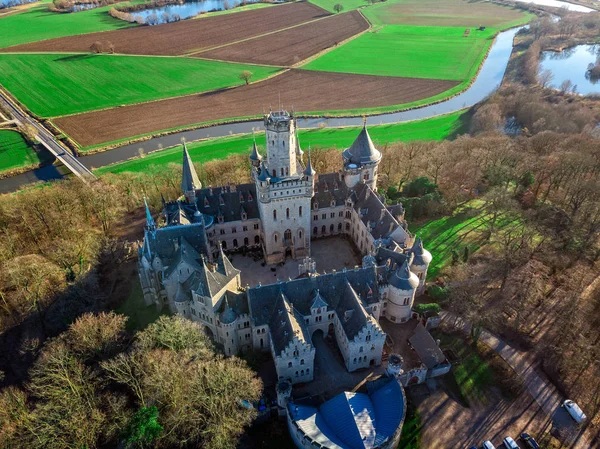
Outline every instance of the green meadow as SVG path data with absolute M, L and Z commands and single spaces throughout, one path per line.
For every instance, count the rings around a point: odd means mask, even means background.
M 466 123 L 468 112 L 463 111 L 453 113 L 429 119 L 389 125 L 369 126 L 369 132 L 376 145 L 383 146 L 388 143 L 399 141 L 432 140 L 441 140 L 453 137 L 466 131 Z M 249 153 L 253 140 L 250 134 L 226 137 L 188 143 L 188 149 L 195 163 L 202 163 L 216 159 L 222 159 L 232 154 Z M 350 127 L 346 128 L 329 128 L 306 130 L 299 130 L 299 141 L 303 147 L 324 148 L 336 147 L 340 149 L 350 146 L 360 131 L 360 127 Z M 139 172 L 146 171 L 151 167 L 181 162 L 181 146 L 154 152 L 143 157 L 96 169 L 94 172 L 99 175 L 107 173 Z M 261 133 L 256 136 L 257 145 L 265 147 L 265 135 Z
M 33 112 L 39 116 L 50 117 L 77 113 L 213 90 L 243 84 L 239 77 L 240 73 L 246 69 L 254 73 L 253 80 L 264 78 L 278 71 L 277 68 L 187 58 L 167 57 L 151 57 L 81 54 L 0 54 L 0 83 Z
M 366 5 L 366 2 L 363 0 L 310 0 L 310 2 L 330 12 L 335 12 L 333 8 L 335 4 L 342 4 L 343 8 L 342 12 L 346 11 L 350 11 Z
M 361 36 L 307 64 L 303 68 L 311 70 L 328 71 L 373 75 L 437 79 L 463 81 L 474 76 L 493 40 L 494 35 L 497 30 L 489 28 L 484 31 L 472 30 L 468 36 L 464 37 L 465 27 L 441 27 L 388 25 Z
M 31 166 L 36 166 L 42 162 L 37 154 L 27 143 L 20 133 L 12 130 L 0 129 L 0 175 L 13 170 Z
M 0 18 L 0 48 L 55 38 L 131 27 L 136 25 L 108 16 L 108 10 L 115 5 L 106 6 L 75 13 L 58 13 L 48 12 L 48 3 L 43 3 L 23 12 Z

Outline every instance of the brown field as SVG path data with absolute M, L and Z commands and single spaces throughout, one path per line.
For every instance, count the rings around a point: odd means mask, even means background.
M 358 11 L 348 12 L 286 30 L 200 53 L 194 56 L 211 59 L 258 64 L 264 64 L 280 66 L 290 66 L 341 42 L 367 29 L 370 25 Z
M 384 24 L 398 24 L 432 26 L 467 26 L 476 27 L 480 26 L 495 27 L 506 25 L 523 17 L 524 14 L 522 10 L 508 6 L 501 6 L 485 0 L 445 0 L 441 2 L 437 0 L 406 0 L 398 3 L 379 5 L 369 12 L 369 17 L 373 16 Z
M 188 20 L 156 26 L 143 26 L 125 29 L 59 38 L 5 48 L 0 51 L 11 52 L 88 52 L 92 44 L 97 41 L 104 43 L 109 42 L 114 44 L 116 53 L 147 55 L 179 55 L 227 44 L 279 30 L 311 20 L 331 15 L 324 10 L 307 2 L 300 2 L 211 17 Z
M 406 103 L 436 95 L 459 84 L 452 81 L 359 75 L 298 70 L 294 69 L 265 81 L 222 91 L 193 95 L 59 118 L 53 122 L 83 147 L 94 145 L 138 135 L 192 124 L 234 117 L 255 116 L 270 106 L 279 104 L 279 94 L 282 105 L 300 111 L 346 110 L 387 106 Z

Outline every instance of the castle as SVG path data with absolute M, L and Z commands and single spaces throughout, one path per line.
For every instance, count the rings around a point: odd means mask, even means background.
M 294 115 L 279 110 L 265 116 L 266 156 L 261 156 L 255 143 L 251 153 L 252 183 L 232 186 L 202 188 L 185 144 L 183 150 L 182 196 L 176 201 L 164 202 L 163 217 L 165 225 L 158 228 L 146 205 L 147 221 L 138 261 L 139 275 L 146 304 L 156 304 L 200 323 L 229 356 L 248 350 L 270 351 L 280 380 L 289 379 L 292 384 L 312 381 L 314 373 L 315 348 L 312 343 L 312 335 L 318 331 L 334 335 L 348 371 L 380 364 L 386 336 L 379 323 L 381 316 L 395 324 L 411 320 L 414 297 L 423 291 L 431 254 L 408 232 L 402 205 L 386 206 L 376 191 L 381 153 L 375 148 L 365 124 L 353 144 L 342 153 L 341 169 L 337 173 L 317 174 L 311 163 L 310 153 L 305 155 L 298 142 Z M 297 279 L 247 287 L 241 285 L 240 271 L 233 266 L 226 253 L 243 247 L 260 249 L 268 266 L 292 259 L 300 261 L 300 275 Z M 310 254 L 311 240 L 331 235 L 343 235 L 352 240 L 363 256 L 362 266 L 319 275 Z M 434 369 L 444 362 L 438 347 L 429 349 L 437 355 L 425 369 Z

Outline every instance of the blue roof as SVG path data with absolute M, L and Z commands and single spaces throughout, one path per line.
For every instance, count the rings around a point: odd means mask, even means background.
M 402 425 L 405 411 L 405 401 L 402 388 L 396 379 L 387 379 L 383 382 L 377 382 L 378 387 L 368 394 L 345 392 L 338 395 L 318 407 L 289 404 L 290 415 L 302 432 L 312 440 L 327 448 L 360 449 L 371 449 L 379 447 L 393 437 L 397 430 Z

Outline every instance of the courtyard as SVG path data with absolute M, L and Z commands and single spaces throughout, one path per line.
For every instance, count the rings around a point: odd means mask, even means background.
M 361 264 L 361 256 L 351 240 L 341 236 L 332 236 L 311 241 L 311 256 L 316 263 L 316 269 L 319 274 L 336 270 L 351 269 Z M 241 254 L 229 255 L 230 259 L 234 266 L 241 271 L 241 285 L 253 287 L 259 283 L 263 285 L 271 284 L 281 280 L 294 279 L 299 276 L 298 266 L 301 261 L 288 258 L 283 264 L 273 265 L 265 265 L 262 259 L 256 260 L 251 253 L 245 255 Z

